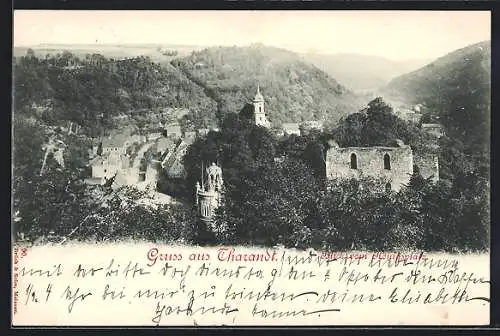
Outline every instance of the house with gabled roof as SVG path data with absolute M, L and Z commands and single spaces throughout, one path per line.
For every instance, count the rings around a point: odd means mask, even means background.
M 165 152 L 173 150 L 176 146 L 176 142 L 171 139 L 163 137 L 161 138 L 159 138 L 156 143 L 156 151 L 160 153 L 160 156 L 164 156 Z
M 421 126 L 422 130 L 423 130 L 437 138 L 441 138 L 444 134 L 443 128 L 441 124 L 435 123 L 423 123 Z
M 108 149 L 111 147 L 106 147 L 108 152 L 104 153 L 104 144 L 103 147 L 103 154 L 94 157 L 89 163 L 92 173 L 92 179 L 101 179 L 102 183 L 120 173 L 127 171 L 129 167 L 130 161 L 128 156 L 120 152 L 120 149 L 116 151 Z
M 130 144 L 130 140 L 128 135 L 122 134 L 116 134 L 111 136 L 107 137 L 101 139 L 102 147 L 102 154 L 106 154 L 113 153 L 120 154 L 124 155 L 126 153 L 126 149 Z
M 321 121 L 313 120 L 309 120 L 311 121 L 306 121 L 301 123 L 299 126 L 301 133 L 301 135 L 305 135 L 314 130 L 322 131 L 324 127 L 322 122 Z
M 165 126 L 164 128 L 164 132 L 165 132 L 167 137 L 176 139 L 181 137 L 182 135 L 182 133 L 180 124 L 176 123 L 172 124 L 170 124 Z
M 187 151 L 189 144 L 181 139 L 179 139 L 176 144 L 175 149 L 167 153 L 163 158 L 161 165 L 163 169 L 167 172 L 167 176 L 171 178 L 180 178 L 185 177 L 186 172 L 185 172 L 183 163 L 182 162 L 183 158 Z
M 300 131 L 300 127 L 298 123 L 284 123 L 283 125 L 282 123 L 282 128 L 284 135 L 293 135 L 291 134 L 299 135 L 299 137 L 301 133 Z

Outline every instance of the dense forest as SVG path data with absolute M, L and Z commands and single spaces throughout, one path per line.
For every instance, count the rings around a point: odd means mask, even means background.
M 188 174 L 187 184 L 193 185 L 198 180 L 202 162 L 219 162 L 224 168 L 225 189 L 223 206 L 219 208 L 216 227 L 221 230 L 213 237 L 206 233 L 203 239 L 220 243 L 245 244 L 250 243 L 268 245 L 282 244 L 289 247 L 313 248 L 383 250 L 420 249 L 428 251 L 475 251 L 487 249 L 489 241 L 489 185 L 486 177 L 458 171 L 454 163 L 445 161 L 440 182 L 436 184 L 422 178 L 416 166 L 408 186 L 397 192 L 384 192 L 374 186 L 375 181 L 325 181 L 324 156 L 330 138 L 346 146 L 392 145 L 393 139 L 403 139 L 419 151 L 426 152 L 433 142 L 421 129 L 394 116 L 391 107 L 378 98 L 368 104 L 367 108 L 342 120 L 331 132 L 312 132 L 305 136 L 276 137 L 266 129 L 254 125 L 241 115 L 231 114 L 226 117 L 220 132 L 213 132 L 205 139 L 194 142 L 184 159 Z M 443 139 L 443 148 L 437 152 L 442 159 L 453 149 L 446 146 L 447 139 Z M 358 121 L 357 128 L 353 126 L 353 118 Z
M 87 134 L 95 136 L 117 126 L 116 117 L 126 116 L 133 125 L 142 128 L 150 126 L 152 115 L 161 113 L 170 108 L 185 108 L 190 111 L 181 121 L 183 128 L 189 130 L 205 127 L 217 127 L 226 113 L 238 111 L 251 101 L 259 84 L 265 97 L 267 111 L 272 122 L 276 125 L 286 122 L 298 122 L 308 120 L 322 120 L 332 124 L 364 104 L 361 100 L 319 69 L 304 62 L 295 54 L 284 50 L 256 45 L 248 48 L 210 48 L 194 52 L 189 56 L 176 58 L 169 63 L 155 63 L 148 57 L 120 59 L 107 58 L 99 54 L 88 54 L 83 58 L 68 52 L 38 56 L 29 48 L 27 55 L 14 58 L 14 106 L 17 114 L 31 115 L 37 112 L 47 124 L 56 124 L 62 120 L 74 121 L 85 128 Z
M 472 151 L 489 151 L 490 126 L 491 64 L 491 50 L 490 41 L 485 41 L 458 50 L 444 56 L 416 71 L 393 79 L 384 90 L 385 95 L 410 103 L 423 105 L 426 120 L 440 121 L 446 129 L 446 133 L 456 140 L 461 142 Z
M 331 77 L 314 66 L 303 61 L 297 54 L 281 49 L 256 44 L 248 47 L 215 47 L 193 52 L 190 56 L 174 60 L 170 63 L 179 69 L 194 82 L 205 88 L 208 95 L 218 102 L 219 121 L 228 113 L 238 111 L 247 103 L 251 102 L 259 85 L 266 101 L 266 110 L 272 124 L 277 125 L 288 122 L 298 122 L 310 120 L 322 120 L 333 124 L 341 118 L 358 109 L 365 103 Z
M 87 175 L 86 168 L 89 158 L 87 150 L 90 139 L 84 135 L 69 135 L 32 118 L 14 118 L 13 174 L 12 183 L 13 229 L 16 239 L 21 237 L 33 243 L 57 242 L 72 239 L 100 241 L 128 239 L 142 239 L 151 241 L 174 242 L 187 241 L 196 236 L 189 230 L 194 230 L 191 208 L 178 204 L 160 207 L 146 207 L 137 202 L 149 196 L 145 193 L 129 187 L 113 189 L 110 183 L 103 185 L 86 185 L 83 180 Z M 42 175 L 41 170 L 44 153 L 44 145 L 49 139 L 54 137 L 66 145 L 64 153 L 64 166 L 57 164 L 52 155 L 48 156 L 46 169 Z
M 232 109 L 222 97 L 216 94 L 202 81 L 193 80 L 188 72 L 167 62 L 155 63 L 148 57 L 138 57 L 123 59 L 108 58 L 96 53 L 76 55 L 66 51 L 52 54 L 37 55 L 29 48 L 24 55 L 13 58 L 13 128 L 14 142 L 13 153 L 14 175 L 13 184 L 14 212 L 16 216 L 16 230 L 34 238 L 52 231 L 62 234 L 84 218 L 85 209 L 90 212 L 99 210 L 102 204 L 95 202 L 96 194 L 110 192 L 84 186 L 83 178 L 88 175 L 88 152 L 94 137 L 103 135 L 120 126 L 119 120 L 124 116 L 126 121 L 138 130 L 157 126 L 157 114 L 165 115 L 168 122 L 170 108 L 185 108 L 190 111 L 182 120 L 183 130 L 214 126 L 220 122 L 217 117 Z M 46 174 L 40 175 L 46 145 L 50 138 L 65 144 L 64 157 L 65 167 L 60 167 L 53 158 L 53 153 L 48 154 Z M 335 81 L 313 68 L 302 69 L 313 73 L 307 76 L 323 76 L 323 92 L 333 84 L 335 90 L 342 90 Z M 82 127 L 77 135 L 68 135 L 62 129 L 67 126 L 70 121 Z M 253 98 L 256 82 L 252 82 L 248 87 L 247 98 Z M 299 95 L 291 100 L 290 106 L 303 98 Z
M 166 108 L 187 108 L 194 114 L 201 117 L 195 120 L 197 128 L 213 125 L 214 121 L 209 119 L 216 107 L 216 103 L 205 95 L 203 89 L 184 76 L 180 71 L 169 65 L 160 66 L 146 57 L 118 60 L 108 59 L 98 54 L 91 54 L 81 59 L 68 52 L 55 55 L 49 55 L 41 60 L 30 50 L 27 55 L 14 60 L 14 101 L 15 115 L 23 115 L 27 116 L 35 114 L 46 123 L 54 125 L 61 121 L 73 121 L 82 126 L 87 134 L 95 136 L 116 126 L 115 118 L 124 115 L 130 118 L 133 125 L 143 128 L 147 126 L 153 115 L 160 113 Z
M 46 236 L 50 232 L 75 239 L 111 240 L 132 238 L 168 242 L 255 244 L 338 249 L 366 249 L 370 250 L 411 249 L 459 251 L 485 250 L 489 248 L 489 123 L 490 107 L 488 78 L 481 70 L 484 65 L 482 55 L 472 59 L 482 62 L 456 60 L 448 72 L 433 71 L 428 74 L 443 79 L 441 90 L 429 90 L 411 102 L 424 104 L 427 120 L 439 120 L 446 131 L 438 146 L 418 125 L 408 123 L 395 116 L 391 107 L 380 98 L 358 107 L 358 99 L 327 75 L 283 50 L 254 46 L 247 48 L 210 48 L 160 66 L 144 56 L 123 60 L 108 59 L 99 54 L 90 54 L 83 58 L 67 53 L 37 57 L 32 51 L 14 59 L 14 149 L 13 206 L 17 231 L 33 239 Z M 158 121 L 151 116 L 173 107 L 186 108 L 190 111 L 182 120 L 182 128 L 187 129 L 218 125 L 221 132 L 212 132 L 189 147 L 184 162 L 188 175 L 186 180 L 178 181 L 185 203 L 153 208 L 140 206 L 133 201 L 146 196 L 130 188 L 112 189 L 110 185 L 88 186 L 83 183 L 91 139 L 118 126 L 116 117 L 126 115 L 133 125 L 145 129 Z M 396 193 L 360 190 L 359 185 L 368 186 L 372 181 L 324 181 L 324 154 L 331 138 L 343 146 L 391 145 L 398 138 L 411 145 L 415 153 L 436 152 L 440 159 L 440 183 L 434 184 L 423 179 L 416 168 L 409 185 Z M 222 164 L 225 184 L 224 205 L 218 210 L 216 221 L 220 230 L 213 235 L 198 221 L 190 198 L 203 162 L 216 162 Z M 312 132 L 305 136 L 277 137 L 268 130 L 251 124 L 242 109 L 254 95 L 256 84 L 260 84 L 272 122 L 325 119 L 331 123 L 324 132 Z M 49 157 L 45 175 L 40 175 L 45 143 L 53 137 L 65 143 L 65 167 L 59 166 Z M 64 133 L 58 127 L 69 121 L 79 124 L 83 129 L 77 136 Z M 169 184 L 161 176 L 160 184 Z M 470 53 L 460 54 L 470 60 Z
M 452 180 L 469 191 L 459 193 L 465 197 L 489 199 L 490 187 L 491 101 L 491 50 L 490 41 L 484 41 L 455 51 L 444 56 L 424 67 L 412 73 L 396 78 L 384 89 L 388 96 L 395 97 L 411 103 L 418 103 L 423 105 L 423 122 L 439 122 L 444 128 L 446 136 L 440 140 L 440 159 L 441 173 L 444 178 Z M 476 196 L 471 192 L 472 185 L 483 185 Z

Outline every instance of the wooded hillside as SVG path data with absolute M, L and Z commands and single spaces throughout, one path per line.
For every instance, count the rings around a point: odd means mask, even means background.
M 229 112 L 239 112 L 245 104 L 251 102 L 259 84 L 266 103 L 266 110 L 272 123 L 276 125 L 286 122 L 297 122 L 309 120 L 325 120 L 332 123 L 355 111 L 365 103 L 331 77 L 314 66 L 302 61 L 297 54 L 281 49 L 256 44 L 249 47 L 216 47 L 193 52 L 191 56 L 172 61 L 173 65 L 180 69 L 184 74 L 196 83 L 206 88 L 207 94 L 218 102 L 219 119 Z

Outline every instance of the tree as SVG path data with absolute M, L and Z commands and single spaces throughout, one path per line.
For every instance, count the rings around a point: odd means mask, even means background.
M 358 113 L 349 114 L 345 119 L 341 119 L 339 122 L 338 127 L 334 129 L 333 133 L 334 137 L 339 144 L 339 145 L 344 147 L 351 146 L 361 146 L 363 141 L 362 138 L 362 132 L 364 125 L 366 122 L 366 114 L 362 112 Z
M 229 242 L 238 243 L 252 242 L 269 246 L 280 243 L 287 246 L 302 247 L 310 246 L 314 227 L 315 195 L 318 190 L 317 184 L 310 170 L 303 162 L 293 159 L 286 159 L 283 163 L 263 165 L 253 172 L 249 171 L 242 175 L 237 184 L 230 185 L 226 188 L 224 204 L 220 221 L 229 228 L 231 238 Z
M 36 57 L 34 50 L 30 48 L 28 48 L 26 54 L 27 57 Z
M 205 167 L 213 162 L 221 165 L 224 171 L 224 179 L 227 184 L 237 183 L 241 179 L 241 175 L 247 172 L 253 172 L 261 166 L 273 161 L 275 156 L 276 149 L 276 142 L 273 136 L 264 128 L 250 124 L 246 121 L 241 119 L 237 114 L 229 113 L 224 119 L 221 126 L 220 132 L 209 132 L 206 138 L 196 140 L 188 149 L 183 161 L 187 173 L 186 188 L 192 189 L 197 181 L 199 181 L 202 168 L 202 163 Z
M 333 132 L 334 139 L 343 147 L 352 146 L 382 146 L 393 145 L 395 139 L 399 139 L 408 144 L 413 142 L 414 138 L 419 136 L 419 130 L 394 115 L 392 108 L 384 102 L 382 98 L 378 97 L 368 103 L 368 107 L 341 120 L 338 126 Z
M 420 173 L 420 169 L 417 165 L 413 165 L 413 173 L 410 179 L 408 187 L 416 191 L 420 191 L 425 185 L 426 181 L 425 180 Z
M 400 139 L 408 143 L 408 134 L 407 127 L 403 121 L 393 114 L 392 108 L 382 100 L 382 98 L 378 97 L 368 103 L 368 107 L 366 110 L 366 119 L 361 131 L 361 137 L 363 146 L 384 145 L 388 145 L 396 139 Z
M 350 180 L 339 179 L 328 182 L 326 190 L 319 194 L 317 210 L 320 223 L 317 234 L 322 247 L 339 250 L 358 249 L 378 250 L 391 248 L 391 242 L 388 237 L 395 224 L 394 216 L 397 211 L 393 206 L 395 197 L 384 192 L 379 188 L 380 182 L 372 179 Z
M 254 106 L 251 104 L 248 103 L 244 105 L 239 114 L 242 119 L 245 119 L 249 121 L 249 122 L 253 122 L 254 116 Z
M 97 155 L 100 156 L 102 155 L 103 151 L 102 145 L 102 141 L 100 141 L 98 145 L 97 151 Z
M 282 155 L 301 160 L 308 165 L 314 175 L 320 182 L 325 176 L 325 159 L 326 143 L 329 136 L 330 135 L 320 132 L 313 131 L 304 136 L 293 135 L 286 137 L 278 143 L 277 151 L 277 155 Z
M 176 205 L 150 206 L 142 204 L 141 200 L 147 200 L 148 195 L 144 192 L 128 187 L 122 187 L 114 191 L 103 189 L 97 189 L 94 201 L 88 204 L 85 215 L 81 216 L 80 225 L 73 234 L 72 239 L 103 241 L 119 241 L 123 239 L 141 240 L 166 243 L 179 242 L 189 242 L 193 237 L 193 219 L 189 209 Z

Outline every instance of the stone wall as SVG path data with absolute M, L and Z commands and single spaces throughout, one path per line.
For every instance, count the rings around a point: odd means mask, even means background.
M 398 147 L 353 147 L 341 148 L 334 144 L 327 152 L 326 159 L 326 170 L 327 178 L 331 180 L 340 178 L 345 179 L 356 178 L 354 179 L 371 178 L 383 181 L 383 189 L 389 183 L 392 190 L 397 191 L 404 185 L 408 184 L 410 178 L 413 173 L 413 154 L 410 146 L 401 145 Z M 356 158 L 356 168 L 351 168 L 351 156 L 354 154 Z M 384 155 L 388 155 L 390 167 L 384 167 Z
M 116 173 L 122 169 L 124 165 L 121 155 L 113 153 L 109 154 L 103 154 L 102 158 L 94 163 L 92 166 L 92 177 L 97 178 L 109 178 L 113 177 Z
M 417 165 L 419 169 L 421 176 L 426 179 L 430 178 L 432 182 L 437 182 L 439 179 L 439 163 L 437 155 L 431 154 L 421 155 L 415 156 L 415 165 Z

